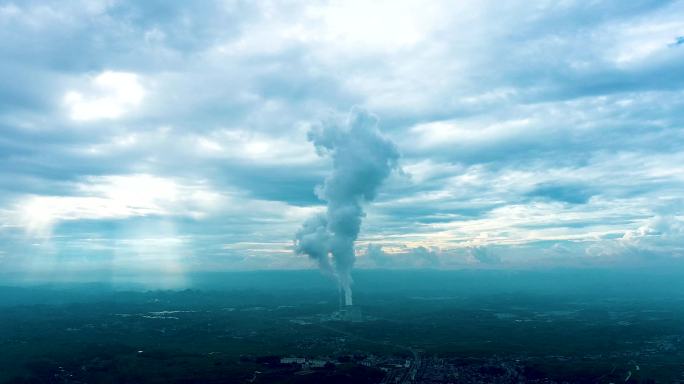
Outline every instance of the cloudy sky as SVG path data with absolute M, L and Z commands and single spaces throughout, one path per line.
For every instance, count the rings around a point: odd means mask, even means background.
M 343 119 L 355 105 L 377 116 L 380 130 L 400 150 L 399 168 L 382 184 L 375 201 L 368 205 L 357 246 L 358 268 L 509 268 L 545 266 L 626 265 L 675 261 L 684 257 L 684 2 L 680 1 L 322 1 L 9 1 L 1 0 L 0 11 L 0 267 L 4 273 L 59 274 L 131 270 L 173 275 L 198 270 L 313 268 L 313 263 L 293 251 L 293 238 L 302 221 L 325 208 L 314 191 L 331 170 L 331 158 L 319 155 L 306 136 L 311 126 L 330 119 Z

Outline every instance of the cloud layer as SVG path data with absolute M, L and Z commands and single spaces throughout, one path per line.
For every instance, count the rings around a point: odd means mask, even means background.
M 33 273 L 57 270 L 161 268 L 171 274 L 197 270 L 308 267 L 307 259 L 292 252 L 292 235 L 306 217 L 323 209 L 314 189 L 332 165 L 307 142 L 307 129 L 320 122 L 345 115 L 357 104 L 379 116 L 381 128 L 402 154 L 401 171 L 391 176 L 369 209 L 359 236 L 359 265 L 367 267 L 494 267 L 633 264 L 681 259 L 684 218 L 684 49 L 684 3 L 679 1 L 537 2 L 454 2 L 360 1 L 269 2 L 215 1 L 179 4 L 160 1 L 0 1 L 0 162 L 0 269 Z

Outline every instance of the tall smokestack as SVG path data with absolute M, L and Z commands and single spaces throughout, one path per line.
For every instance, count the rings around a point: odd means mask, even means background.
M 353 305 L 352 298 L 352 293 L 351 288 L 350 286 L 346 286 L 344 290 L 344 300 L 346 306 L 350 306 Z
M 363 204 L 373 200 L 381 184 L 396 167 L 399 156 L 396 146 L 381 134 L 377 126 L 377 118 L 364 110 L 357 108 L 352 108 L 347 120 L 341 123 L 324 123 L 314 126 L 308 133 L 308 138 L 314 145 L 319 155 L 329 155 L 333 161 L 333 170 L 322 185 L 317 188 L 317 196 L 326 203 L 326 212 L 314 216 L 305 221 L 295 237 L 295 250 L 297 254 L 305 254 L 315 261 L 324 272 L 333 273 L 336 277 L 344 294 L 344 305 L 352 305 L 351 272 L 355 260 L 354 243 L 358 236 L 364 215 Z

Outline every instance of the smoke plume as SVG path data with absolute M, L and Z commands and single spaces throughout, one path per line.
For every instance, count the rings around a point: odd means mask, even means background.
M 327 204 L 325 213 L 316 215 L 305 221 L 295 237 L 295 251 L 299 254 L 305 254 L 317 262 L 321 269 L 336 276 L 345 296 L 345 305 L 352 305 L 351 286 L 351 273 L 355 260 L 354 243 L 358 236 L 364 215 L 363 204 L 373 200 L 381 184 L 397 165 L 399 154 L 395 145 L 381 134 L 377 126 L 377 118 L 362 109 L 353 108 L 346 121 L 320 124 L 313 127 L 308 134 L 308 138 L 314 145 L 319 155 L 332 157 L 333 171 L 317 189 L 317 196 Z

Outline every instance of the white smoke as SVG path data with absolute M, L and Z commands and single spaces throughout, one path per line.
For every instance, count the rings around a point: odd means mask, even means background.
M 399 154 L 395 145 L 381 134 L 377 126 L 377 118 L 362 109 L 353 108 L 346 121 L 321 124 L 313 127 L 308 134 L 308 138 L 315 146 L 319 155 L 329 155 L 333 161 L 333 171 L 325 180 L 324 184 L 317 189 L 317 196 L 328 204 L 326 212 L 309 218 L 295 235 L 295 250 L 297 254 L 305 254 L 316 261 L 323 271 L 333 273 L 337 278 L 345 296 L 345 305 L 352 305 L 351 286 L 351 273 L 355 260 L 354 244 L 358 236 L 364 214 L 363 204 L 373 200 L 381 184 L 397 165 Z

